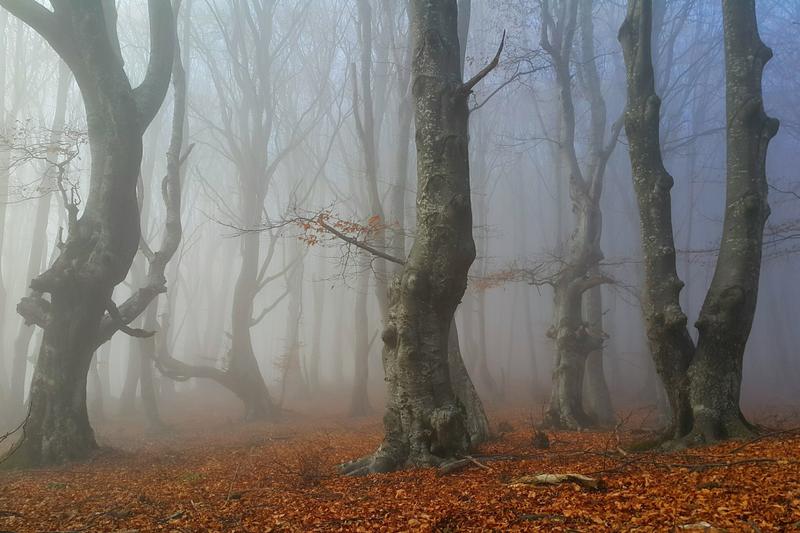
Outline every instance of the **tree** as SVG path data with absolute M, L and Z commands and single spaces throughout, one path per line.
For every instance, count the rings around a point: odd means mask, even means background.
M 235 171 L 239 207 L 231 209 L 221 195 L 215 193 L 219 206 L 237 227 L 245 229 L 241 235 L 239 272 L 234 289 L 231 313 L 231 345 L 224 369 L 201 365 L 190 365 L 170 356 L 159 360 L 158 367 L 163 374 L 174 379 L 205 378 L 214 380 L 237 395 L 244 405 L 246 419 L 275 419 L 280 410 L 270 395 L 259 366 L 252 340 L 252 330 L 278 302 L 268 305 L 259 313 L 255 312 L 257 296 L 273 281 L 281 278 L 286 270 L 276 273 L 269 272 L 278 240 L 273 234 L 266 250 L 262 250 L 259 232 L 251 231 L 269 222 L 266 201 L 277 174 L 286 158 L 301 146 L 309 134 L 319 123 L 328 91 L 320 90 L 308 102 L 284 89 L 295 74 L 291 45 L 302 35 L 309 17 L 307 2 L 287 11 L 292 15 L 283 20 L 275 3 L 249 1 L 233 3 L 208 3 L 207 7 L 214 22 L 226 61 L 231 58 L 230 66 L 222 61 L 215 46 L 199 43 L 219 107 L 219 121 L 212 121 L 206 113 L 199 116 L 216 138 L 213 147 L 233 165 Z M 326 50 L 327 55 L 336 50 Z
M 649 343 L 657 370 L 665 386 L 672 411 L 672 422 L 665 436 L 672 445 L 694 444 L 750 435 L 753 429 L 741 412 L 739 404 L 743 354 L 755 314 L 765 222 L 769 214 L 765 161 L 769 141 L 777 133 L 779 122 L 764 113 L 761 83 L 763 68 L 773 53 L 759 38 L 754 0 L 722 0 L 725 51 L 727 136 L 726 205 L 719 253 L 711 284 L 695 325 L 699 335 L 695 345 L 687 329 L 687 319 L 678 299 L 683 285 L 677 273 L 671 211 L 672 176 L 664 168 L 659 140 L 659 118 L 660 100 L 655 91 L 651 47 L 653 8 L 652 0 L 630 0 L 627 15 L 619 33 L 627 71 L 628 99 L 625 120 L 634 185 L 639 206 L 645 277 L 643 309 Z
M 172 6 L 167 2 L 148 0 L 151 49 L 147 74 L 140 86 L 133 88 L 124 69 L 116 33 L 116 15 L 112 4 L 98 0 L 82 2 L 52 2 L 52 11 L 31 0 L 1 0 L 0 5 L 25 22 L 46 39 L 72 71 L 84 100 L 92 162 L 89 193 L 81 216 L 75 203 L 69 205 L 68 235 L 54 264 L 29 283 L 36 294 L 21 301 L 17 309 L 29 323 L 37 323 L 43 327 L 44 335 L 30 391 L 30 413 L 23 436 L 14 449 L 14 463 L 22 465 L 57 463 L 86 457 L 97 445 L 88 419 L 86 403 L 86 380 L 103 319 L 117 324 L 118 311 L 112 299 L 113 288 L 124 280 L 139 245 L 140 236 L 136 187 L 142 155 L 142 135 L 162 104 L 169 84 L 175 36 Z M 39 295 L 50 294 L 49 301 Z
M 491 64 L 466 83 L 462 83 L 456 0 L 411 0 L 411 13 L 413 38 L 412 89 L 415 105 L 417 161 L 417 232 L 407 259 L 389 289 L 389 313 L 381 336 L 384 343 L 383 360 L 388 388 L 387 404 L 384 419 L 385 439 L 375 453 L 343 465 L 342 472 L 353 475 L 388 471 L 409 466 L 438 465 L 468 452 L 470 444 L 465 411 L 453 390 L 448 359 L 450 330 L 455 310 L 466 289 L 468 270 L 475 257 L 469 184 L 468 141 L 468 97 L 473 87 L 498 64 L 500 50 Z
M 558 88 L 561 113 L 558 144 L 561 158 L 568 173 L 570 197 L 575 220 L 562 265 L 551 281 L 554 291 L 553 324 L 547 335 L 555 341 L 556 351 L 551 398 L 545 423 L 554 427 L 576 429 L 593 425 L 598 422 L 584 412 L 583 399 L 584 376 L 588 358 L 594 353 L 593 370 L 600 373 L 596 358 L 602 356 L 603 341 L 601 304 L 597 293 L 590 292 L 610 280 L 597 270 L 603 255 L 599 244 L 602 231 L 602 215 L 600 204 L 606 165 L 615 147 L 622 123 L 614 124 L 609 140 L 605 140 L 606 106 L 601 93 L 594 54 L 591 4 L 581 3 L 580 20 L 577 0 L 565 0 L 560 6 L 558 18 L 553 16 L 549 2 L 542 2 L 542 24 L 541 45 L 551 58 Z M 588 164 L 581 169 L 576 148 L 576 117 L 572 91 L 571 59 L 574 37 L 580 21 L 583 42 L 581 64 L 577 72 L 585 84 L 590 106 L 590 140 Z M 583 317 L 584 300 L 588 300 L 588 322 Z M 607 419 L 609 413 L 596 413 Z M 597 389 L 596 379 L 592 384 Z

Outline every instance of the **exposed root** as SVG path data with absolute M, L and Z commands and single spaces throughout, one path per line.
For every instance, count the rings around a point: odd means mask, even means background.
M 679 451 L 689 448 L 714 444 L 726 440 L 734 439 L 739 440 L 750 439 L 758 436 L 759 429 L 748 422 L 740 413 L 738 416 L 732 416 L 721 420 L 719 417 L 705 416 L 698 416 L 695 420 L 691 431 L 683 436 L 666 440 L 660 444 L 660 449 L 664 451 Z
M 385 452 L 383 448 L 379 448 L 376 452 L 350 462 L 339 465 L 339 470 L 344 476 L 357 477 L 375 473 L 386 473 L 403 468 L 390 454 Z
M 562 411 L 550 410 L 546 414 L 542 424 L 542 428 L 556 430 L 581 431 L 597 428 L 597 424 L 587 415 L 583 413 L 573 412 L 575 411 L 567 409 Z
M 385 473 L 415 467 L 423 468 L 427 467 L 442 468 L 465 460 L 471 463 L 477 463 L 476 459 L 469 457 L 442 457 L 428 453 L 417 454 L 411 455 L 382 445 L 373 453 L 355 460 L 338 465 L 338 469 L 341 474 L 350 477 L 358 477 L 373 474 Z

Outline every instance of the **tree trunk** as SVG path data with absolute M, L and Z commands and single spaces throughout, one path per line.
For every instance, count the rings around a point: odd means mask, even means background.
M 488 440 L 490 433 L 489 423 L 482 404 L 464 363 L 460 349 L 459 335 L 455 318 L 453 318 L 450 329 L 448 347 L 448 361 L 451 383 L 455 394 L 464 407 L 466 414 L 466 424 L 471 446 L 475 446 Z
M 241 251 L 242 263 L 234 291 L 232 310 L 232 344 L 227 372 L 237 384 L 235 392 L 244 403 L 246 419 L 269 419 L 277 416 L 277 411 L 270 397 L 255 356 L 252 343 L 251 330 L 253 318 L 253 300 L 257 291 L 257 282 L 260 235 L 250 232 L 242 236 Z M 252 207 L 260 212 L 260 204 Z
M 97 447 L 88 417 L 86 401 L 87 376 L 94 352 L 91 340 L 94 336 L 105 308 L 105 300 L 111 297 L 110 289 L 104 294 L 79 286 L 53 294 L 49 323 L 45 332 L 31 385 L 30 396 L 30 415 L 20 447 L 9 458 L 8 465 L 15 466 L 61 463 L 84 458 Z
M 689 370 L 690 400 L 694 421 L 693 437 L 707 443 L 726 438 L 749 436 L 753 427 L 744 419 L 739 406 L 744 351 L 754 318 L 758 294 L 764 226 L 770 212 L 767 200 L 768 187 L 765 168 L 769 140 L 778 132 L 778 121 L 765 115 L 762 93 L 762 72 L 773 53 L 759 38 L 754 0 L 722 0 L 726 75 L 727 155 L 726 206 L 720 250 L 714 275 L 696 324 L 699 333 L 696 353 Z
M 586 414 L 597 423 L 603 426 L 612 426 L 615 420 L 609 390 L 605 377 L 604 364 L 604 351 L 602 345 L 599 349 L 591 351 L 587 357 L 583 385 L 583 406 Z M 587 291 L 584 295 L 584 303 L 588 327 L 600 337 L 604 336 L 603 331 L 602 288 L 598 286 Z
M 156 358 L 156 339 L 154 335 L 141 339 L 137 339 L 141 345 L 139 351 L 140 375 L 140 393 L 145 416 L 148 424 L 148 429 L 153 432 L 161 431 L 166 427 L 160 418 L 158 406 L 158 397 L 153 374 L 153 364 Z M 157 315 L 158 311 L 158 297 L 150 303 L 145 313 L 143 327 L 147 331 L 156 331 L 158 327 Z
M 353 475 L 387 471 L 408 466 L 426 466 L 437 465 L 469 452 L 470 442 L 465 409 L 453 391 L 448 360 L 450 329 L 455 310 L 465 291 L 468 271 L 475 256 L 469 186 L 467 98 L 472 88 L 488 70 L 466 84 L 461 83 L 457 27 L 457 7 L 455 1 L 435 2 L 413 0 L 411 4 L 414 39 L 414 49 L 412 71 L 415 103 L 418 187 L 417 192 L 417 235 L 401 274 L 393 280 L 389 293 L 389 313 L 382 335 L 384 343 L 383 360 L 388 388 L 384 441 L 374 454 L 341 466 L 344 472 Z
M 583 292 L 579 283 L 575 280 L 565 277 L 555 285 L 554 312 L 554 325 L 548 332 L 548 336 L 556 342 L 556 358 L 554 366 L 550 404 L 544 422 L 545 426 L 557 428 L 580 429 L 592 426 L 594 422 L 583 410 L 582 399 L 583 381 L 586 363 L 589 353 L 601 347 L 602 341 L 588 331 L 582 319 L 581 305 Z
M 760 267 L 763 229 L 768 213 L 765 162 L 768 143 L 778 130 L 778 120 L 767 117 L 764 111 L 761 90 L 761 73 L 772 53 L 758 37 L 754 2 L 750 0 L 723 1 L 726 61 L 727 167 L 726 209 L 719 255 L 713 278 L 696 325 L 699 335 L 696 350 L 686 328 L 687 319 L 680 306 L 679 295 L 683 285 L 677 275 L 671 212 L 670 190 L 674 181 L 663 165 L 659 143 L 659 100 L 654 88 L 651 45 L 653 0 L 638 0 L 629 2 L 627 17 L 619 31 L 629 80 L 625 124 L 641 221 L 645 276 L 643 309 L 652 355 L 670 402 L 673 420 L 667 434 L 668 446 L 680 446 L 748 435 L 753 431 L 740 412 L 739 400 L 743 354 L 755 311 Z
M 283 405 L 288 395 L 296 400 L 306 399 L 308 395 L 308 384 L 303 372 L 301 361 L 301 346 L 300 333 L 302 318 L 302 303 L 304 271 L 304 259 L 305 251 L 302 244 L 298 241 L 294 241 L 292 245 L 294 256 L 287 260 L 296 262 L 289 270 L 286 280 L 288 290 L 287 323 L 283 367 L 282 386 L 279 405 Z
M 78 207 L 69 205 L 69 232 L 61 254 L 51 268 L 31 281 L 31 289 L 37 294 L 50 293 L 50 302 L 38 296 L 24 298 L 17 307 L 28 322 L 43 324 L 44 334 L 30 392 L 30 414 L 25 433 L 7 464 L 20 465 L 42 465 L 84 458 L 97 447 L 88 418 L 86 402 L 87 375 L 105 311 L 113 306 L 111 299 L 114 287 L 124 280 L 138 247 L 140 237 L 136 188 L 142 153 L 142 134 L 160 107 L 169 84 L 175 29 L 170 4 L 150 0 L 151 54 L 147 75 L 139 88 L 132 88 L 118 56 L 100 3 L 56 3 L 52 13 L 41 6 L 0 0 L 1 5 L 24 20 L 45 37 L 69 66 L 76 78 L 85 104 L 92 164 L 89 189 L 82 216 L 78 218 Z
M 592 6 L 575 1 L 569 0 L 555 20 L 546 3 L 542 4 L 543 25 L 541 43 L 552 59 L 559 91 L 561 119 L 560 155 L 569 172 L 569 187 L 574 217 L 574 229 L 569 239 L 564 262 L 553 283 L 554 293 L 554 322 L 548 334 L 556 343 L 556 359 L 551 400 L 545 423 L 553 427 L 579 429 L 597 423 L 583 411 L 583 382 L 586 362 L 591 352 L 602 348 L 603 337 L 583 321 L 582 300 L 585 291 L 608 281 L 595 270 L 603 256 L 600 246 L 602 227 L 601 197 L 606 164 L 616 144 L 621 125 L 615 124 L 607 145 L 605 144 L 606 108 L 600 89 L 593 45 Z M 571 54 L 579 13 L 582 38 L 580 77 L 586 86 L 590 107 L 590 152 L 587 166 L 582 170 L 578 160 L 575 135 L 576 121 L 572 91 Z
M 369 373 L 369 355 L 370 349 L 368 316 L 367 312 L 370 272 L 367 268 L 360 276 L 356 293 L 354 315 L 354 374 L 349 415 L 353 417 L 365 416 L 371 413 L 368 393 Z
M 324 313 L 327 288 L 325 278 L 325 257 L 321 255 L 318 260 L 318 278 L 313 281 L 314 287 L 312 292 L 313 296 L 312 333 L 311 332 L 312 339 L 311 354 L 308 361 L 308 376 L 309 386 L 313 394 L 319 394 L 320 390 L 320 365 L 322 358 L 322 336 L 324 320 Z

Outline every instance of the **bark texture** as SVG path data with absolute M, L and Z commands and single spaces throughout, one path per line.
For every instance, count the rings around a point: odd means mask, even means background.
M 540 43 L 552 60 L 559 92 L 560 114 L 560 157 L 569 175 L 569 189 L 574 217 L 574 228 L 568 243 L 563 266 L 554 278 L 554 320 L 547 335 L 555 341 L 556 354 L 550 403 L 544 425 L 558 428 L 579 429 L 595 425 L 597 421 L 583 410 L 584 375 L 589 354 L 602 350 L 604 336 L 601 330 L 584 320 L 582 303 L 585 292 L 607 282 L 606 278 L 597 272 L 597 266 L 603 257 L 600 242 L 602 230 L 602 213 L 600 207 L 606 164 L 615 146 L 622 124 L 615 123 L 608 141 L 605 137 L 606 107 L 600 89 L 594 51 L 591 5 L 573 0 L 566 0 L 557 17 L 553 16 L 548 2 L 542 2 L 543 28 Z M 580 165 L 576 148 L 576 119 L 572 91 L 571 59 L 574 40 L 579 21 L 583 42 L 581 62 L 578 74 L 586 87 L 590 109 L 590 141 L 588 162 L 584 169 Z M 603 375 L 593 375 L 595 380 L 603 379 Z
M 147 74 L 140 87 L 132 88 L 119 57 L 115 33 L 106 26 L 108 5 L 98 2 L 54 2 L 52 12 L 34 1 L 4 0 L 0 4 L 30 25 L 49 42 L 75 75 L 85 105 L 92 163 L 89 189 L 82 217 L 77 217 L 77 206 L 69 205 L 69 232 L 60 255 L 48 270 L 30 281 L 34 295 L 21 300 L 18 310 L 28 322 L 43 325 L 44 335 L 31 386 L 30 413 L 23 436 L 10 457 L 12 465 L 34 465 L 58 463 L 86 457 L 96 446 L 86 407 L 86 389 L 87 375 L 103 320 L 114 316 L 116 307 L 111 300 L 114 287 L 125 278 L 138 247 L 140 234 L 136 186 L 142 154 L 142 134 L 162 103 L 169 84 L 175 33 L 171 6 L 165 2 L 150 0 L 151 51 Z M 50 294 L 50 301 L 45 300 L 41 294 Z
M 485 73 L 463 85 L 461 81 L 459 44 L 457 30 L 457 5 L 455 0 L 411 0 L 413 43 L 412 84 L 415 107 L 417 162 L 417 235 L 401 273 L 392 281 L 389 293 L 389 313 L 382 335 L 384 344 L 383 357 L 388 393 L 384 424 L 385 440 L 374 454 L 341 466 L 343 472 L 354 475 L 387 471 L 403 467 L 437 465 L 469 452 L 470 444 L 465 409 L 453 391 L 448 360 L 448 344 L 453 316 L 466 288 L 468 270 L 475 256 L 470 198 L 468 152 L 468 117 L 467 98 L 472 87 Z
M 697 444 L 750 434 L 752 430 L 740 411 L 739 404 L 743 353 L 755 312 L 760 268 L 763 228 L 769 213 L 765 164 L 768 143 L 778 130 L 778 121 L 767 116 L 764 111 L 761 89 L 761 77 L 764 65 L 771 58 L 771 51 L 760 40 L 757 29 L 754 0 L 723 1 L 726 75 L 727 150 L 726 208 L 720 251 L 712 281 L 696 325 L 699 335 L 696 348 L 688 332 L 686 316 L 680 305 L 679 295 L 683 284 L 677 274 L 671 215 L 670 191 L 674 180 L 664 167 L 659 142 L 659 100 L 654 86 L 651 44 L 653 8 L 652 0 L 632 0 L 619 34 L 623 48 L 628 78 L 628 101 L 625 119 L 635 189 L 639 205 L 645 277 L 643 310 L 651 352 L 659 375 L 664 383 L 672 410 L 672 421 L 667 433 L 668 445 Z

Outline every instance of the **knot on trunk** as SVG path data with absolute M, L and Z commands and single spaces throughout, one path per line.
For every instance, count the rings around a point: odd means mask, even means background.
M 679 305 L 672 304 L 665 307 L 663 315 L 661 317 L 664 328 L 670 330 L 680 330 L 685 328 L 687 323 L 687 317 L 683 312 Z
M 51 304 L 39 295 L 35 295 L 23 297 L 17 305 L 16 310 L 22 317 L 27 326 L 37 325 L 43 328 L 49 323 L 50 317 L 50 310 Z
M 448 457 L 459 453 L 466 452 L 469 446 L 468 435 L 463 423 L 464 419 L 463 415 L 456 406 L 445 406 L 433 410 L 430 416 L 431 436 L 430 453 L 440 457 Z
M 382 340 L 387 347 L 391 349 L 394 349 L 397 343 L 397 328 L 392 324 L 388 324 L 383 330 L 381 336 Z
M 430 289 L 430 283 L 426 274 L 415 270 L 409 270 L 404 277 L 403 284 L 406 291 L 414 300 L 421 300 L 428 296 Z
M 573 328 L 562 326 L 555 328 L 551 327 L 547 334 L 549 337 L 554 339 L 560 350 L 568 351 L 578 354 L 587 355 L 592 352 L 603 348 L 604 341 L 608 336 L 602 331 L 592 327 L 585 323 L 583 323 L 578 326 Z
M 743 287 L 739 285 L 732 285 L 724 289 L 715 298 L 709 298 L 701 311 L 700 315 L 695 325 L 699 332 L 713 332 L 713 330 L 732 329 L 725 326 L 729 324 L 738 324 L 737 316 L 741 314 L 744 310 L 744 306 L 747 295 Z M 733 330 L 729 333 L 735 333 Z

